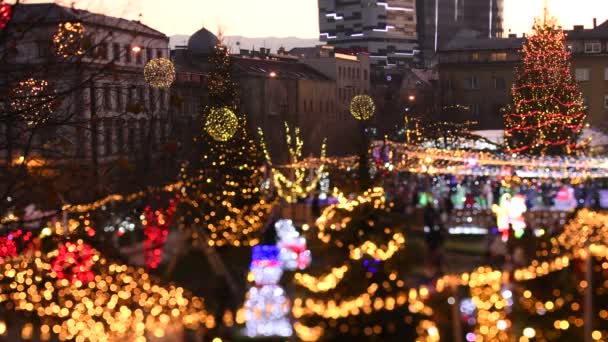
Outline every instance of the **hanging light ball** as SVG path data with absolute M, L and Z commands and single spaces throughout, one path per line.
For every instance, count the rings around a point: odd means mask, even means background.
M 12 15 L 12 7 L 8 3 L 0 2 L 0 30 L 4 29 L 10 20 Z
M 31 78 L 19 82 L 11 91 L 10 96 L 11 101 L 10 104 L 11 109 L 27 122 L 28 125 L 40 124 L 45 122 L 53 111 L 53 98 L 51 94 L 48 82 L 45 80 L 38 80 Z
M 55 54 L 64 58 L 69 58 L 73 56 L 79 56 L 84 54 L 84 50 L 82 44 L 85 32 L 85 29 L 82 23 L 76 22 L 62 22 L 64 23 L 59 23 L 57 31 L 53 37 L 53 46 Z
M 237 117 L 233 111 L 225 107 L 219 108 L 212 108 L 207 115 L 205 126 L 205 131 L 215 140 L 219 142 L 225 142 L 231 139 L 238 129 L 239 122 Z
M 373 100 L 370 96 L 366 95 L 356 95 L 352 100 L 350 104 L 350 111 L 353 116 L 358 120 L 366 121 L 370 119 L 374 115 L 375 109 L 375 105 Z
M 90 282 L 94 280 L 94 274 L 91 269 L 98 259 L 98 258 L 91 246 L 79 240 L 76 242 L 67 242 L 59 246 L 56 257 L 52 262 L 52 270 L 56 275 L 58 279 L 66 279 L 74 283 L 78 281 L 85 283 Z
M 151 86 L 155 88 L 166 88 L 170 87 L 175 80 L 176 74 L 175 69 L 173 63 L 169 59 L 165 58 L 154 58 L 149 61 L 146 65 L 144 69 L 144 76 L 147 83 Z

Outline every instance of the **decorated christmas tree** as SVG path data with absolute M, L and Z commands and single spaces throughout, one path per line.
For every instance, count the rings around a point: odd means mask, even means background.
M 209 60 L 210 69 L 207 81 L 207 89 L 208 99 L 201 116 L 202 134 L 195 138 L 198 156 L 188 165 L 183 168 L 182 179 L 185 184 L 183 193 L 189 214 L 184 219 L 186 224 L 194 224 L 203 228 L 203 234 L 194 234 L 199 237 L 209 234 L 203 243 L 222 245 L 248 245 L 257 243 L 255 232 L 263 224 L 264 214 L 268 209 L 261 197 L 259 186 L 262 180 L 260 171 L 261 157 L 252 138 L 247 130 L 245 115 L 240 110 L 238 87 L 233 79 L 231 61 L 227 48 L 218 42 Z
M 529 37 L 523 47 L 522 54 L 523 65 L 517 70 L 512 92 L 514 107 L 505 114 L 505 139 L 508 152 L 540 155 L 550 155 L 571 154 L 580 149 L 577 140 L 583 127 L 586 115 L 586 111 L 581 93 L 571 73 L 570 53 L 565 47 L 565 34 L 553 19 L 535 20 L 533 28 L 534 34 Z

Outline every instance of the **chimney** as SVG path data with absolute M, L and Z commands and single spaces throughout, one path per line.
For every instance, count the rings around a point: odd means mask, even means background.
M 243 56 L 249 56 L 250 54 L 249 50 L 247 49 L 240 49 L 240 55 Z
M 508 38 L 517 38 L 517 34 L 511 33 L 508 35 Z
M 594 29 L 597 28 L 597 18 L 593 18 L 593 27 Z
M 584 29 L 584 26 L 582 25 L 574 25 L 573 29 L 575 30 L 573 31 L 579 31 Z

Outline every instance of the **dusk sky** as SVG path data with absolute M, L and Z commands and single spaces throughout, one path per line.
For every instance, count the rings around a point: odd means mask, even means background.
M 76 0 L 76 7 L 105 12 L 114 15 L 135 18 L 141 13 L 143 22 L 169 35 L 193 33 L 203 25 L 215 33 L 220 25 L 227 35 L 240 35 L 250 37 L 274 36 L 279 37 L 294 36 L 308 38 L 318 38 L 318 25 L 317 0 L 141 0 Z M 582 24 L 591 27 L 593 17 L 597 17 L 599 23 L 608 19 L 608 0 L 549 0 L 550 13 L 557 18 L 562 26 L 569 28 L 576 24 Z M 515 33 L 529 32 L 534 17 L 542 14 L 544 0 L 505 0 L 505 32 L 510 29 Z M 73 0 L 57 0 L 58 3 L 69 5 Z M 35 0 L 22 0 L 22 2 L 50 2 Z

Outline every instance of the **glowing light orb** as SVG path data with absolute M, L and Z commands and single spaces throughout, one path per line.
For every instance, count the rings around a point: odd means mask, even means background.
M 11 109 L 30 125 L 44 123 L 53 111 L 53 98 L 50 94 L 49 83 L 45 80 L 37 80 L 29 77 L 29 79 L 21 81 L 11 90 L 10 95 L 11 100 L 10 105 Z
M 55 54 L 66 59 L 73 56 L 79 56 L 84 54 L 84 49 L 81 47 L 85 32 L 84 26 L 80 23 L 65 22 L 59 24 L 57 31 L 53 37 L 53 46 Z
M 374 115 L 375 111 L 375 105 L 373 100 L 370 96 L 366 95 L 356 95 L 352 100 L 350 104 L 350 111 L 353 116 L 358 120 L 366 121 L 370 119 Z
M 225 107 L 219 108 L 212 108 L 207 115 L 205 126 L 205 131 L 215 140 L 219 142 L 225 142 L 231 139 L 238 129 L 239 122 L 237 117 L 233 111 Z
M 151 86 L 155 88 L 166 88 L 170 87 L 175 80 L 176 76 L 176 72 L 173 63 L 169 59 L 163 58 L 154 58 L 147 63 L 144 69 L 144 77 L 147 83 Z

